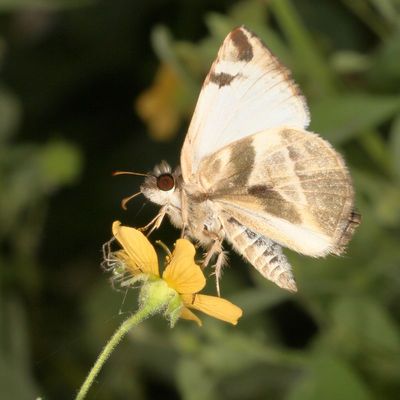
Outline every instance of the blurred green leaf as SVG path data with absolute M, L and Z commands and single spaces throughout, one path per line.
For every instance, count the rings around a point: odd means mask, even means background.
M 0 146 L 15 132 L 20 120 L 21 116 L 21 108 L 20 103 L 16 96 L 6 89 L 0 85 Z
M 234 22 L 228 16 L 222 15 L 218 13 L 208 13 L 205 19 L 205 21 L 210 32 L 213 37 L 217 38 L 219 45 L 223 40 L 225 38 L 226 34 L 230 32 L 235 26 Z
M 371 67 L 367 74 L 367 87 L 375 88 L 381 91 L 386 91 L 398 95 L 398 89 L 400 85 L 400 69 L 399 65 L 400 55 L 400 24 L 387 40 L 381 42 L 375 53 L 371 58 Z
M 264 2 L 257 0 L 249 0 L 235 3 L 232 7 L 229 13 L 229 17 L 234 21 L 235 26 L 246 25 L 252 24 L 252 27 L 255 26 L 265 27 L 265 15 L 268 10 L 268 4 Z
M 357 375 L 355 371 L 347 364 L 334 356 L 320 355 L 312 358 L 309 363 L 308 370 L 288 396 L 288 400 L 347 400 L 366 400 L 371 399 L 366 386 Z
M 332 334 L 332 339 L 343 352 L 356 354 L 363 353 L 367 351 L 380 353 L 381 355 L 394 353 L 400 355 L 400 337 L 394 322 L 385 309 L 373 299 L 365 297 L 352 297 L 348 296 L 336 300 L 333 305 L 332 310 L 333 329 Z
M 296 62 L 298 66 L 301 66 L 302 74 L 307 77 L 307 81 L 311 88 L 310 91 L 317 96 L 334 92 L 334 77 L 331 72 L 319 49 L 316 45 L 312 37 L 304 25 L 295 8 L 290 0 L 275 0 L 270 3 L 271 9 L 285 35 L 290 43 L 292 51 L 297 57 Z
M 382 177 L 375 173 L 369 173 L 353 168 L 352 174 L 355 182 L 356 182 L 359 193 L 366 197 L 367 201 L 372 205 L 372 209 L 368 212 L 372 214 L 376 225 L 377 223 L 381 229 L 383 226 L 394 227 L 398 226 L 400 219 L 400 202 L 398 201 L 400 194 L 400 188 L 392 181 Z M 369 231 L 373 231 L 373 227 L 368 227 Z M 385 237 L 381 231 L 381 237 Z M 383 192 L 385 196 L 381 196 Z
M 370 68 L 371 64 L 370 57 L 364 54 L 353 51 L 343 50 L 335 52 L 331 59 L 331 64 L 334 70 L 341 74 L 352 74 L 357 73 L 364 72 Z
M 237 372 L 258 362 L 296 368 L 300 368 L 304 367 L 305 361 L 304 355 L 301 351 L 291 350 L 269 341 L 264 336 L 262 341 L 255 335 L 253 335 L 223 327 L 212 328 L 215 323 L 209 328 L 207 334 L 210 339 L 210 344 L 201 351 L 202 362 L 220 373 L 228 374 Z
M 340 96 L 324 98 L 310 104 L 312 118 L 311 125 L 311 129 L 336 144 L 341 144 L 361 134 L 367 130 L 374 128 L 391 118 L 400 111 L 400 97 L 396 96 L 374 96 L 367 94 L 344 94 Z
M 6 12 L 22 10 L 29 8 L 36 8 L 52 10 L 59 10 L 72 8 L 89 5 L 95 2 L 97 0 L 0 0 L 0 12 Z
M 6 299 L 4 303 L 0 293 L 0 331 L 0 393 L 2 398 L 7 399 L 34 399 L 39 393 L 33 378 L 31 371 L 28 337 L 27 322 L 21 305 L 14 299 Z
M 369 0 L 369 1 L 376 10 L 389 22 L 394 24 L 396 23 L 398 18 L 399 18 L 399 11 L 392 0 Z
M 0 36 L 0 67 L 2 67 L 3 63 L 3 59 L 6 53 L 6 46 L 7 46 L 5 41 L 3 37 Z
M 387 186 L 385 191 L 380 193 L 379 199 L 376 203 L 376 212 L 381 222 L 388 227 L 397 228 L 400 222 L 400 186 L 395 186 L 391 183 L 387 185 Z M 381 194 L 384 193 L 384 196 Z
M 364 0 L 342 0 L 343 3 L 362 21 L 378 36 L 383 40 L 387 37 L 389 31 L 389 27 L 381 19 L 376 17 L 376 10 L 372 8 L 370 3 L 374 3 L 374 0 L 371 0 L 368 2 Z
M 177 382 L 180 393 L 185 400 L 191 400 L 218 399 L 219 397 L 214 386 L 214 380 L 212 375 L 208 372 L 205 369 L 198 361 L 192 359 L 184 358 L 179 362 L 176 374 L 177 374 Z
M 360 143 L 368 153 L 371 159 L 375 161 L 377 165 L 379 165 L 385 173 L 389 176 L 391 175 L 391 166 L 389 152 L 386 143 L 380 134 L 377 130 L 374 130 L 369 132 L 365 132 L 360 138 Z
M 20 218 L 26 218 L 28 210 L 32 212 L 40 203 L 42 198 L 65 184 L 69 184 L 76 180 L 81 171 L 82 165 L 82 159 L 79 150 L 73 145 L 58 139 L 53 139 L 41 147 L 30 145 L 8 146 L 7 150 L 0 153 L 1 168 L 0 173 L 0 235 L 5 234 L 21 223 Z
M 288 298 L 290 295 L 289 293 L 278 289 L 272 288 L 268 290 L 264 287 L 260 288 L 255 288 L 243 290 L 239 293 L 231 298 L 232 301 L 246 311 L 245 316 L 256 314 L 277 304 Z
M 165 26 L 159 25 L 153 29 L 151 37 L 151 41 L 154 49 L 157 55 L 161 61 L 171 67 L 185 83 L 190 88 L 192 88 L 193 82 L 192 77 L 188 73 L 185 65 L 181 61 L 178 57 L 176 50 L 176 46 L 174 42 L 171 34 Z
M 70 184 L 76 180 L 82 169 L 82 156 L 77 147 L 68 142 L 60 140 L 54 140 L 49 142 L 44 146 L 40 148 L 37 156 L 40 171 L 44 185 L 50 190 L 52 190 L 62 185 Z
M 394 120 L 390 130 L 389 145 L 389 150 L 391 153 L 391 162 L 393 170 L 399 181 L 400 181 L 400 112 Z

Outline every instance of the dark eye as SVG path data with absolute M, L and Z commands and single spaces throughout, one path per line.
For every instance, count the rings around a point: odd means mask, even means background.
M 157 177 L 157 186 L 160 190 L 164 191 L 168 191 L 174 188 L 175 184 L 174 179 L 172 175 L 167 173 L 168 174 L 163 174 Z

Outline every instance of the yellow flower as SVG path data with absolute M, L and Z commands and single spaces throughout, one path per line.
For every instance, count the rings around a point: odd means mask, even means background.
M 201 325 L 201 321 L 190 309 L 199 310 L 213 317 L 236 325 L 238 320 L 242 315 L 242 310 L 228 301 L 219 297 L 197 294 L 204 288 L 206 281 L 202 269 L 194 262 L 195 248 L 186 238 L 177 240 L 174 251 L 167 258 L 167 265 L 160 279 L 157 255 L 155 249 L 144 235 L 139 230 L 124 226 L 117 220 L 112 227 L 113 234 L 123 249 L 111 254 L 119 263 L 119 267 L 123 266 L 123 272 L 128 272 L 133 283 L 139 280 L 146 281 L 162 281 L 168 286 L 171 296 L 166 312 L 173 325 L 178 318 L 192 320 Z

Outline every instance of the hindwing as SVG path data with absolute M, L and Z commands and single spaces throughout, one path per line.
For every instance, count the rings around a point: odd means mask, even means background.
M 254 231 L 298 252 L 313 256 L 320 256 L 330 253 L 341 254 L 359 220 L 353 210 L 354 196 L 351 179 L 341 156 L 334 150 L 330 144 L 315 134 L 290 127 L 282 127 L 263 131 L 230 144 L 203 160 L 199 168 L 199 184 L 206 193 L 206 197 L 220 207 L 221 211 L 228 212 L 242 224 Z

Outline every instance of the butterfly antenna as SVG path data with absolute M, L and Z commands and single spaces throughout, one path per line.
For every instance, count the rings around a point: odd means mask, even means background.
M 142 173 L 127 171 L 114 171 L 112 175 L 114 176 L 123 175 L 129 175 L 140 176 L 149 177 L 153 175 L 146 173 Z M 127 210 L 127 203 L 131 200 L 142 193 L 141 192 L 140 190 L 139 192 L 135 193 L 132 195 L 125 198 L 121 201 L 121 207 L 125 210 Z
M 139 192 L 135 193 L 132 195 L 125 198 L 121 201 L 121 207 L 125 210 L 127 210 L 127 203 L 131 200 L 142 193 L 141 192 L 140 190 Z
M 129 175 L 142 176 L 146 177 L 153 176 L 153 175 L 146 173 L 140 173 L 128 171 L 115 171 L 111 174 L 114 176 L 121 175 Z

